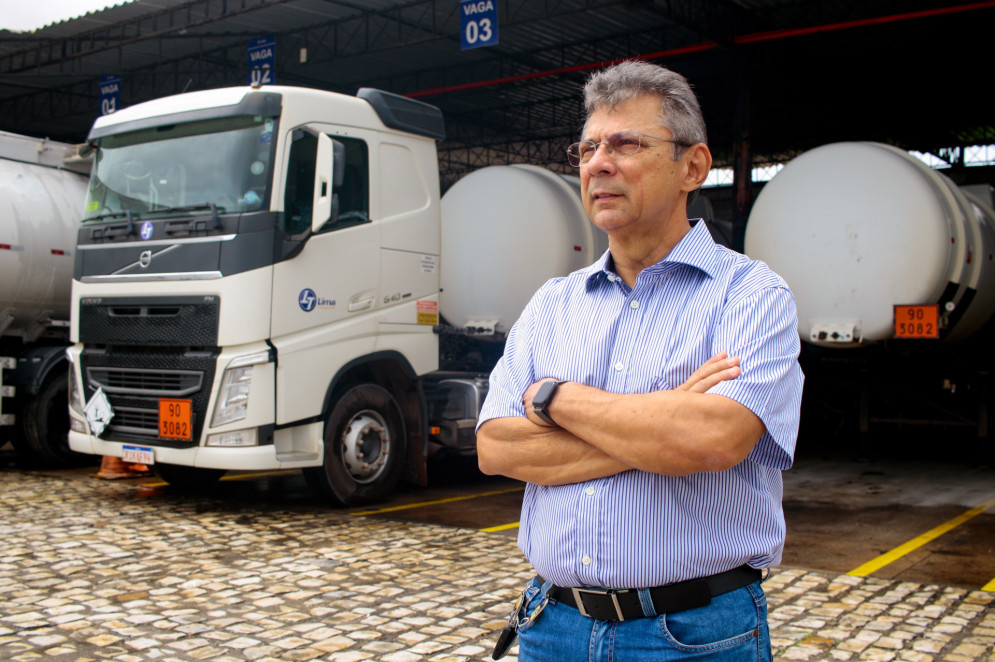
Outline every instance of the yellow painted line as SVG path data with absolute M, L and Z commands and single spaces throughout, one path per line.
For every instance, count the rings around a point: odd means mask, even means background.
M 497 526 L 480 529 L 480 531 L 485 532 L 497 532 L 515 528 L 519 528 L 520 522 L 514 522 L 512 523 Z
M 355 516 L 361 516 L 385 513 L 417 508 L 441 504 L 461 501 L 484 497 L 523 491 L 525 486 L 513 488 L 486 492 L 423 502 L 394 506 L 373 510 L 350 513 Z
M 995 578 L 993 578 L 990 582 L 983 586 L 981 590 L 991 592 L 995 592 Z
M 847 573 L 849 575 L 860 577 L 864 577 L 897 560 L 978 515 L 995 505 L 995 498 L 993 498 L 972 509 L 880 556 Z
M 226 474 L 218 480 L 227 481 L 286 475 L 291 475 L 300 472 L 296 469 L 290 470 L 278 470 L 265 472 L 261 472 L 241 474 Z M 169 485 L 169 483 L 164 481 L 154 482 L 136 484 L 141 487 L 149 488 L 160 487 Z

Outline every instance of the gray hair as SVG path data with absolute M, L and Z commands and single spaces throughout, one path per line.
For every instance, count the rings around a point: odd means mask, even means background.
M 690 85 L 683 76 L 664 67 L 643 61 L 629 60 L 592 74 L 584 86 L 584 99 L 587 116 L 585 130 L 593 112 L 602 108 L 614 108 L 622 102 L 641 95 L 654 95 L 661 98 L 660 125 L 669 129 L 674 139 L 687 144 L 707 143 L 705 124 L 698 101 Z M 674 144 L 674 159 L 679 159 L 684 151 L 684 147 Z

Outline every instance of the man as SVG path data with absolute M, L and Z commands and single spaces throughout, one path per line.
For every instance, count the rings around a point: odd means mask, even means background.
M 527 482 L 518 542 L 539 575 L 526 586 L 517 625 L 521 660 L 761 660 L 772 658 L 760 569 L 779 564 L 784 540 L 781 474 L 793 461 L 802 389 L 795 303 L 786 283 L 764 265 L 714 243 L 703 222 L 686 218 L 687 197 L 702 185 L 712 164 L 698 102 L 683 76 L 646 62 L 626 62 L 592 75 L 584 90 L 588 118 L 581 141 L 568 149 L 570 163 L 580 168 L 583 202 L 592 222 L 609 235 L 609 250 L 595 265 L 541 286 L 509 334 L 504 355 L 494 370 L 478 430 L 478 462 L 485 473 L 507 475 Z

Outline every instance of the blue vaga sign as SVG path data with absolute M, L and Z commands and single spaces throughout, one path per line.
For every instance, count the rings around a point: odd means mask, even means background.
M 498 44 L 497 0 L 461 0 L 460 6 L 461 24 L 461 50 L 465 50 Z
M 275 84 L 275 37 L 269 36 L 250 40 L 248 51 L 249 85 L 258 85 Z
M 100 112 L 101 116 L 108 115 L 116 111 L 120 106 L 120 86 L 121 80 L 120 76 L 102 76 L 99 80 L 99 94 Z

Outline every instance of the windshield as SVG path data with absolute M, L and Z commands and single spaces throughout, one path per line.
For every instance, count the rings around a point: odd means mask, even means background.
M 123 216 L 136 218 L 170 210 L 195 212 L 207 209 L 222 213 L 267 209 L 276 120 L 268 117 L 245 116 L 170 125 L 102 137 L 97 142 L 97 155 L 91 175 L 84 220 L 92 221 Z

